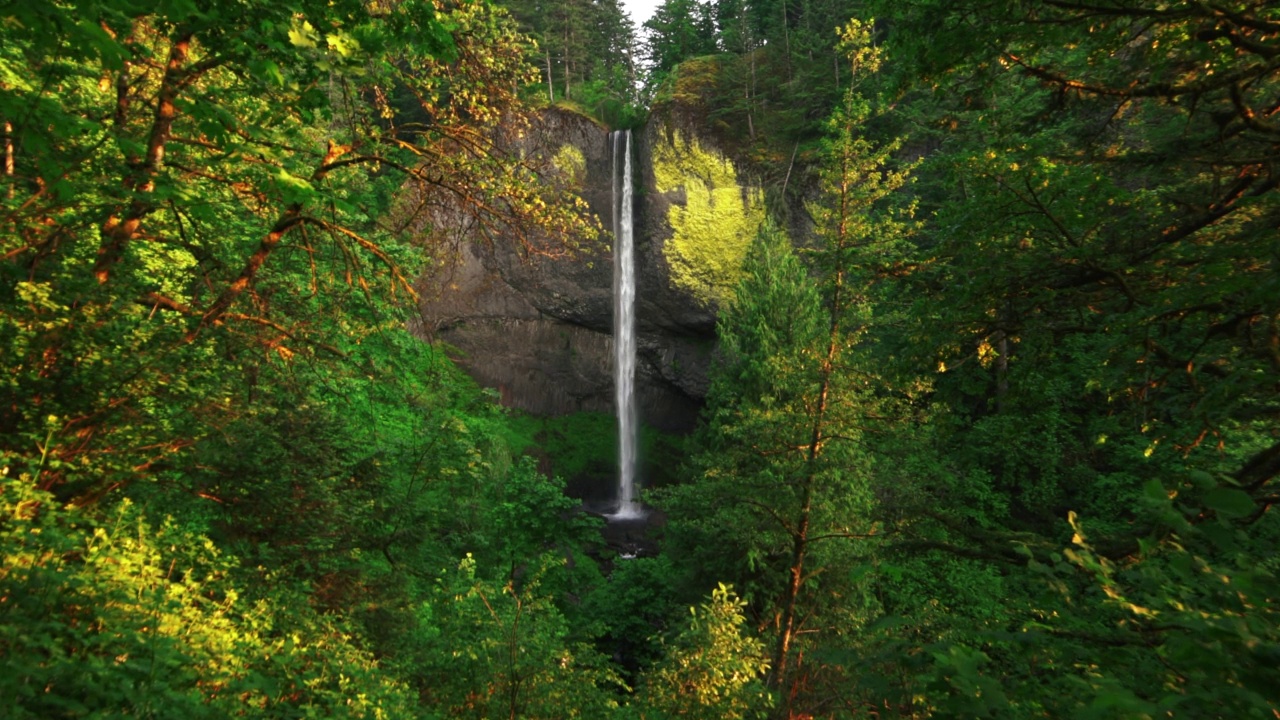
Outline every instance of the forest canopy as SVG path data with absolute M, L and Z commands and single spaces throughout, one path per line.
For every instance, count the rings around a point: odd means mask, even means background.
M 1280 711 L 1280 529 L 1272 506 L 1280 501 L 1280 10 L 1264 0 L 1137 2 L 1126 0 L 666 0 L 640 39 L 616 1 L 348 0 L 54 1 L 0 9 L 0 366 L 0 701 L 14 717 L 1037 718 L 1275 717 Z M 570 255 L 601 240 L 599 224 L 546 160 L 516 142 L 543 104 L 569 105 L 615 128 L 644 123 L 643 99 L 659 105 L 694 85 L 710 130 L 765 187 L 771 213 L 717 322 L 717 359 L 697 431 L 650 445 L 677 480 L 644 496 L 663 516 L 652 555 L 623 560 L 555 474 L 613 440 L 608 419 L 518 417 L 454 366 L 448 350 L 408 333 L 422 268 L 450 261 L 464 242 L 513 244 L 524 257 Z

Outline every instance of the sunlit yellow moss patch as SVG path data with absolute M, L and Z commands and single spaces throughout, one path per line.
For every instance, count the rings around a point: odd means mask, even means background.
M 677 132 L 655 143 L 652 159 L 657 189 L 661 193 L 684 189 L 686 205 L 673 204 L 667 216 L 674 235 L 664 246 L 664 255 L 670 267 L 673 282 L 705 303 L 721 303 L 729 298 L 743 270 L 743 263 L 749 246 L 765 216 L 763 197 L 759 189 L 742 184 L 730 160 L 711 150 L 702 148 L 696 139 L 686 139 Z

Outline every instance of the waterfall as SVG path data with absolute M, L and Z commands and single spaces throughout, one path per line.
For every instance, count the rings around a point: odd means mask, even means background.
M 614 340 L 615 356 L 614 371 L 616 407 L 619 436 L 619 472 L 618 509 L 611 517 L 619 519 L 639 518 L 644 514 L 636 495 L 635 481 L 638 427 L 635 394 L 636 342 L 635 333 L 635 281 L 633 229 L 633 197 L 631 159 L 631 131 L 618 131 L 612 136 L 614 165 L 613 180 L 614 280 Z

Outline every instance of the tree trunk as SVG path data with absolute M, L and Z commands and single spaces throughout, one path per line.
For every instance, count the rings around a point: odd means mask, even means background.
M 805 490 L 798 524 L 792 538 L 792 556 L 787 587 L 784 595 L 774 656 L 771 683 L 775 689 L 781 690 L 788 667 L 789 652 L 795 633 L 795 621 L 797 601 L 804 579 L 804 564 L 807 552 L 813 492 L 814 477 L 812 473 L 805 479 Z M 789 714 L 789 700 L 784 700 L 781 709 L 783 718 Z
M 796 633 L 795 620 L 799 594 L 804 582 L 804 565 L 810 540 L 809 533 L 813 501 L 818 474 L 817 463 L 825 442 L 826 416 L 831 385 L 841 347 L 842 319 L 844 300 L 844 262 L 849 232 L 849 158 L 846 152 L 841 190 L 839 223 L 837 229 L 835 251 L 836 263 L 833 271 L 828 342 L 819 379 L 818 394 L 806 455 L 803 499 L 796 518 L 789 578 L 783 600 L 770 684 L 774 689 L 782 691 L 789 665 L 789 653 Z M 791 693 L 784 693 L 784 700 L 779 709 L 780 717 L 789 717 Z
M 4 174 L 8 185 L 7 192 L 8 199 L 13 199 L 15 192 L 14 184 L 15 168 L 15 162 L 13 138 L 12 139 L 13 129 L 12 123 L 6 120 L 4 123 Z
M 793 81 L 794 79 L 792 63 L 792 54 L 789 37 L 789 26 L 787 4 L 785 0 L 781 3 L 782 11 L 782 28 L 784 36 L 784 45 L 788 82 Z
M 171 136 L 172 126 L 177 114 L 175 101 L 182 89 L 186 74 L 185 68 L 192 36 L 188 33 L 172 41 L 164 74 L 157 94 L 155 115 L 148 139 L 146 154 L 139 168 L 131 172 L 125 180 L 125 187 L 142 195 L 152 193 L 155 177 L 162 167 L 165 150 Z M 153 207 L 139 197 L 131 202 L 128 211 L 122 215 L 114 213 L 103 223 L 101 230 L 102 239 L 93 271 L 99 283 L 107 283 L 112 267 L 122 256 L 126 245 L 137 233 L 142 219 Z
M 554 103 L 555 101 L 554 88 L 554 79 L 552 69 L 551 53 L 549 47 L 546 52 L 547 84 L 548 84 L 549 102 Z
M 564 69 L 564 80 L 565 86 L 563 95 L 566 100 L 570 99 L 570 64 L 569 41 L 570 39 L 568 25 L 566 21 L 565 29 L 563 55 Z

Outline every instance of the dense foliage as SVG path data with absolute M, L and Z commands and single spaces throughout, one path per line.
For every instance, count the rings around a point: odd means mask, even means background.
M 1276 565 L 1277 409 L 1279 288 L 1276 284 L 1277 152 L 1278 12 L 1266 3 L 868 2 L 859 11 L 878 20 L 874 36 L 854 22 L 843 33 L 854 84 L 822 150 L 816 172 L 827 178 L 853 160 L 870 168 L 826 185 L 813 215 L 823 242 L 805 249 L 821 302 L 792 262 L 760 252 L 736 302 L 720 319 L 725 355 L 688 485 L 670 493 L 673 541 L 727 539 L 731 551 L 690 553 L 693 562 L 759 590 L 747 608 L 760 630 L 786 637 L 787 595 L 780 590 L 800 565 L 769 534 L 797 537 L 786 457 L 806 447 L 793 437 L 813 422 L 790 406 L 805 394 L 789 389 L 823 354 L 804 349 L 815 309 L 835 315 L 843 306 L 841 273 L 863 300 L 835 376 L 865 389 L 842 402 L 858 416 L 833 500 L 869 482 L 874 506 L 840 513 L 848 543 L 828 556 L 810 556 L 800 580 L 809 603 L 833 592 L 839 605 L 814 605 L 793 663 L 774 662 L 779 712 L 793 716 L 1118 717 L 1268 717 L 1277 709 Z M 846 198 L 871 200 L 852 215 L 873 226 L 845 256 L 820 232 Z M 906 169 L 917 182 L 884 196 L 876 191 Z M 799 385 L 815 397 L 829 389 L 819 372 Z M 849 126 L 852 107 L 870 110 Z
M 599 235 L 551 161 L 520 150 L 528 97 L 554 92 L 622 125 L 632 123 L 631 31 L 616 3 L 508 3 L 534 43 L 505 11 L 478 1 L 83 2 L 17 4 L 0 11 L 0 111 L 4 148 L 0 220 L 0 705 L 14 718 L 144 717 L 1273 718 L 1280 710 L 1279 412 L 1280 12 L 1267 2 L 992 0 L 668 0 L 647 26 L 649 90 L 657 99 L 696 90 L 712 132 L 737 139 L 781 203 L 751 250 L 741 284 L 720 315 L 718 358 L 701 427 L 663 469 L 681 480 L 648 498 L 667 513 L 658 556 L 622 561 L 601 546 L 599 522 L 579 513 L 556 474 L 600 473 L 613 454 L 608 417 L 514 418 L 407 327 L 417 268 L 448 259 L 458 241 L 517 241 L 525 253 L 565 253 Z
M 665 0 L 644 26 L 648 33 L 642 37 L 646 94 L 658 108 L 674 95 L 688 108 L 690 96 L 697 96 L 703 108 L 705 127 L 714 130 L 745 164 L 765 181 L 772 194 L 783 196 L 790 190 L 795 203 L 804 190 L 789 180 L 798 166 L 818 161 L 826 121 L 853 81 L 847 57 L 841 45 L 840 28 L 864 6 L 856 0 Z M 789 203 L 776 203 L 775 212 L 783 214 Z
M 609 671 L 555 603 L 596 586 L 581 553 L 595 526 L 573 520 L 562 489 L 508 449 L 505 416 L 439 353 L 404 331 L 415 268 L 452 253 L 445 216 L 522 240 L 527 253 L 559 253 L 596 235 L 575 199 L 558 193 L 552 162 L 505 151 L 525 121 L 518 90 L 532 78 L 521 39 L 508 17 L 481 3 L 455 3 L 41 3 L 4 10 L 0 62 L 0 114 L 5 130 L 0 342 L 6 367 L 0 393 L 0 464 L 4 485 L 0 538 L 0 654 L 4 659 L 3 705 L 12 717 L 153 716 L 402 717 L 502 703 L 560 717 L 559 707 L 609 703 Z M 554 700 L 544 684 L 583 667 L 602 680 Z M 541 642 L 535 665 L 499 662 L 512 642 Z
M 634 56 L 635 36 L 633 23 L 618 0 L 502 0 L 501 5 L 508 8 L 535 45 L 530 59 L 538 66 L 539 77 L 538 92 L 548 102 L 566 103 L 579 108 L 613 127 L 627 127 L 634 123 L 639 112 L 636 103 L 637 68 Z

